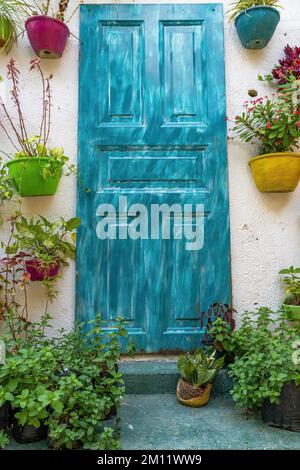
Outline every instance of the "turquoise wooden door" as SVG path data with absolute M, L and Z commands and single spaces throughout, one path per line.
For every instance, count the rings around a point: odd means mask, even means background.
M 82 222 L 78 237 L 77 274 L 77 319 L 87 320 L 99 313 L 109 321 L 121 316 L 127 319 L 130 335 L 135 339 L 138 349 L 149 352 L 191 350 L 200 345 L 202 334 L 198 319 L 199 313 L 215 301 L 230 303 L 230 254 L 226 141 L 223 27 L 223 10 L 221 4 L 174 5 L 81 5 L 80 36 L 81 40 L 79 96 L 79 164 L 82 182 L 91 190 L 87 193 L 78 185 L 78 214 Z M 155 210 L 163 205 L 166 209 L 165 218 L 159 212 L 154 229 Z M 188 247 L 188 240 L 192 240 L 196 233 L 195 244 Z

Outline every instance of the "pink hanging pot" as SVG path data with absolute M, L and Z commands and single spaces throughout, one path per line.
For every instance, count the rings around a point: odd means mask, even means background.
M 40 260 L 34 257 L 33 259 L 25 261 L 26 268 L 26 272 L 30 275 L 30 281 L 36 282 L 38 281 L 40 282 L 46 279 L 51 279 L 56 278 L 59 273 L 60 265 L 59 260 L 58 260 L 46 268 L 42 266 Z
M 65 48 L 70 32 L 65 23 L 58 19 L 41 15 L 31 17 L 26 21 L 25 26 L 30 44 L 38 57 L 45 59 L 56 59 L 61 57 Z

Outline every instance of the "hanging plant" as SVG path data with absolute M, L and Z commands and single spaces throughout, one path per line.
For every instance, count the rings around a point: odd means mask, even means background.
M 60 0 L 57 11 L 54 11 L 51 0 L 47 0 L 40 8 L 36 3 L 37 8 L 37 12 L 27 20 L 25 26 L 30 43 L 37 56 L 41 58 L 52 59 L 60 58 L 64 51 L 68 39 L 70 35 L 69 29 L 66 23 L 67 23 L 78 8 L 78 6 L 67 21 L 65 17 L 67 8 L 69 4 L 69 0 Z
M 230 21 L 234 21 L 240 39 L 245 48 L 250 49 L 260 49 L 265 48 L 272 38 L 280 19 L 280 15 L 277 8 L 280 8 L 280 1 L 276 0 L 237 0 L 231 4 L 231 8 L 229 12 L 230 16 Z
M 39 58 L 31 61 L 30 70 L 37 70 L 40 74 L 42 89 L 42 114 L 40 123 L 37 134 L 32 137 L 28 132 L 22 108 L 19 90 L 19 77 L 20 73 L 15 62 L 12 58 L 7 65 L 8 72 L 7 76 L 12 83 L 11 96 L 17 115 L 17 125 L 14 119 L 0 95 L 0 108 L 2 108 L 4 118 L 0 122 L 0 126 L 4 132 L 16 152 L 13 158 L 7 164 L 11 178 L 18 193 L 22 196 L 43 196 L 55 194 L 63 171 L 67 174 L 76 172 L 74 165 L 69 165 L 69 158 L 64 155 L 64 150 L 60 147 L 51 149 L 47 148 L 50 135 L 51 119 L 51 80 L 52 76 L 46 78 L 40 66 Z
M 300 268 L 296 268 L 292 265 L 290 268 L 284 269 L 280 271 L 280 275 L 284 276 L 283 280 L 285 287 L 285 293 L 286 295 L 283 306 L 289 320 L 294 321 L 300 321 Z
M 294 153 L 295 149 L 299 148 L 298 141 L 300 137 L 300 113 L 297 100 L 295 100 L 295 95 L 299 90 L 299 85 L 295 80 L 280 87 L 280 93 L 272 98 L 259 98 L 244 104 L 244 111 L 236 117 L 233 131 L 242 141 L 258 146 L 259 155 L 251 159 L 249 163 L 256 185 L 261 192 L 291 192 L 295 190 L 298 184 L 300 176 L 300 153 Z
M 22 31 L 23 27 L 23 23 L 26 18 L 33 12 L 32 7 L 24 1 L 12 0 L 0 0 L 0 52 L 4 50 L 8 53 L 10 50 L 13 43 L 17 38 L 18 33 Z

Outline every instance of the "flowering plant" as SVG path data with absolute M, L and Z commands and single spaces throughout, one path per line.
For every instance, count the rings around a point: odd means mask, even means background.
M 64 167 L 68 174 L 76 172 L 75 166 L 69 164 L 69 158 L 64 155 L 64 150 L 60 148 L 49 149 L 47 145 L 50 136 L 51 118 L 51 101 L 52 95 L 50 82 L 52 75 L 45 77 L 40 65 L 40 59 L 35 59 L 30 62 L 30 70 L 37 70 L 41 76 L 42 94 L 42 105 L 41 120 L 39 124 L 37 135 L 30 136 L 27 128 L 21 104 L 19 84 L 19 79 L 20 73 L 13 58 L 11 58 L 7 66 L 7 78 L 12 82 L 11 98 L 17 113 L 17 124 L 0 95 L 0 109 L 2 108 L 4 119 L 0 121 L 0 126 L 11 144 L 15 151 L 14 158 L 35 158 L 48 157 L 48 162 L 42 162 L 40 159 L 41 175 L 44 179 L 55 174 L 58 168 Z
M 284 49 L 284 54 L 285 54 L 284 58 L 279 60 L 279 64 L 275 66 L 273 70 L 271 75 L 268 75 L 264 78 L 270 81 L 274 79 L 278 80 L 280 85 L 284 84 L 289 83 L 292 77 L 299 81 L 300 77 L 300 47 L 294 46 L 296 47 L 292 47 L 288 44 Z
M 299 148 L 298 141 L 300 137 L 300 112 L 299 107 L 294 99 L 297 88 L 291 83 L 282 86 L 278 96 L 273 95 L 273 98 L 265 97 L 250 101 L 244 102 L 244 111 L 235 118 L 235 125 L 233 130 L 238 137 L 243 141 L 247 143 L 251 143 L 259 146 L 259 154 L 277 153 L 289 151 Z

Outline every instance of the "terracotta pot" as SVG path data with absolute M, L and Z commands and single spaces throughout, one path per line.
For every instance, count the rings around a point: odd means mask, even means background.
M 212 384 L 209 383 L 205 385 L 205 389 L 201 395 L 195 398 L 187 399 L 182 399 L 179 394 L 180 392 L 180 386 L 182 379 L 180 379 L 177 386 L 177 397 L 181 404 L 191 407 L 200 407 L 205 406 L 208 402 L 210 398 L 212 388 Z
M 67 40 L 70 35 L 69 29 L 66 24 L 59 20 L 58 19 L 42 15 L 38 15 L 29 18 L 26 22 L 25 26 L 30 43 L 37 56 L 44 59 L 56 59 L 61 57 L 65 48 Z
M 39 281 L 44 281 L 45 279 L 49 279 L 57 277 L 60 268 L 60 264 L 58 260 L 51 265 L 47 268 L 45 268 L 41 266 L 41 262 L 39 259 L 35 258 L 34 259 L 28 260 L 25 261 L 26 269 L 27 273 L 31 274 L 30 275 L 30 280 L 34 282 Z

